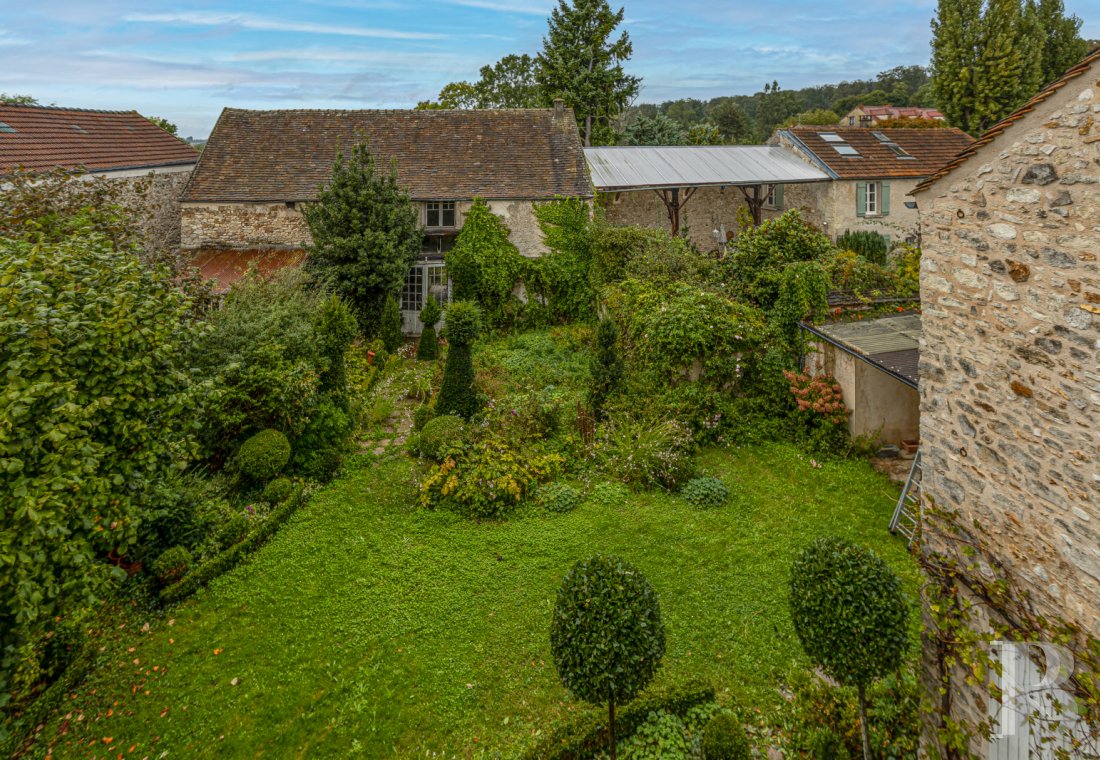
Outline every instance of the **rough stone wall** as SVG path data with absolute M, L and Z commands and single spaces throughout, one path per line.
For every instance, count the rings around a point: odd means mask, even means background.
M 190 250 L 209 247 L 230 248 L 279 247 L 292 248 L 304 248 L 312 242 L 307 224 L 299 203 L 292 208 L 280 203 L 188 203 L 182 205 L 182 248 Z M 538 256 L 546 251 L 531 201 L 489 201 L 490 209 L 502 218 L 511 231 L 510 239 L 525 256 Z M 458 227 L 472 205 L 470 201 L 455 202 Z M 424 220 L 423 203 L 421 205 L 421 224 Z
M 939 504 L 959 512 L 967 527 L 977 521 L 983 539 L 1026 590 L 1039 613 L 1074 623 L 1093 636 L 1100 636 L 1100 268 L 1100 105 L 1096 65 L 916 198 L 921 210 L 923 241 L 921 288 L 923 315 L 921 379 L 924 491 Z
M 126 188 L 121 197 L 122 204 L 132 211 L 139 220 L 144 249 L 155 257 L 162 257 L 173 253 L 180 248 L 181 231 L 179 198 L 191 173 L 189 170 L 151 173 L 143 177 L 110 178 L 110 182 L 122 184 Z M 147 182 L 149 188 L 143 193 L 138 192 L 138 188 Z
M 720 245 L 712 232 L 724 226 L 727 232 L 735 234 L 737 229 L 737 209 L 745 204 L 742 192 L 736 187 L 717 188 L 709 187 L 698 190 L 681 209 L 681 228 L 689 239 L 702 251 L 716 250 Z M 621 226 L 638 226 L 667 230 L 671 229 L 666 207 L 657 193 L 651 190 L 604 194 L 601 198 L 607 221 L 611 224 Z

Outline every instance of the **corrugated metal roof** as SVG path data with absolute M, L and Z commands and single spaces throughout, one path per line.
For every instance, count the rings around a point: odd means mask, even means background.
M 888 372 L 915 389 L 918 385 L 919 341 L 921 330 L 921 315 L 917 313 L 906 313 L 895 316 L 855 322 L 836 323 L 820 326 L 802 325 L 808 331 L 825 337 L 849 352 Z
M 779 146 L 617 146 L 584 149 L 594 185 L 600 191 L 680 188 L 706 186 L 742 186 L 829 181 L 826 174 L 797 157 L 787 149 Z

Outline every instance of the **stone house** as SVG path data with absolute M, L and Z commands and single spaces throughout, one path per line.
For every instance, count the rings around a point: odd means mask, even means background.
M 957 129 L 866 129 L 855 127 L 798 126 L 779 130 L 771 138 L 772 143 L 787 148 L 807 162 L 821 169 L 833 180 L 828 183 L 785 186 L 770 199 L 768 216 L 776 216 L 791 208 L 799 209 L 806 220 L 835 239 L 847 231 L 869 230 L 881 233 L 891 240 L 915 240 L 919 234 L 919 215 L 905 196 L 973 141 L 970 136 Z
M 985 568 L 997 567 L 1011 579 L 1011 601 L 993 607 L 993 618 L 1029 631 L 1036 616 L 1066 622 L 1080 631 L 1079 637 L 1100 638 L 1100 264 L 1100 53 L 1098 49 L 915 188 L 924 240 L 921 285 L 923 323 L 920 381 L 924 503 L 956 511 Z M 928 634 L 923 651 L 932 689 L 944 678 L 951 683 L 940 709 L 956 719 L 979 721 L 995 706 L 985 690 L 965 685 L 961 673 L 945 669 Z M 962 591 L 977 594 L 987 574 L 972 570 L 965 574 Z M 1004 749 L 976 746 L 1002 757 L 1027 757 L 1018 744 Z M 949 539 L 930 534 L 928 548 L 945 552 Z M 1018 735 L 997 742 L 1026 741 Z
M 838 123 L 841 126 L 851 126 L 867 128 L 873 127 L 884 121 L 899 119 L 916 119 L 938 121 L 944 121 L 946 117 L 938 110 L 933 108 L 913 107 L 902 107 L 887 105 L 873 106 L 859 105 L 842 117 Z
M 122 201 L 139 219 L 145 251 L 155 254 L 171 254 L 180 246 L 179 196 L 198 160 L 199 153 L 185 142 L 152 123 L 135 111 L 109 111 L 8 104 L 0 104 L 0 196 L 3 191 L 3 176 L 17 170 L 44 173 L 59 169 L 88 177 L 100 178 L 123 186 Z
M 524 256 L 535 257 L 545 252 L 533 205 L 559 197 L 594 197 L 574 115 L 559 103 L 551 109 L 451 110 L 223 110 L 182 198 L 182 244 L 205 272 L 221 272 L 223 278 L 255 258 L 297 260 L 312 241 L 302 208 L 317 199 L 318 191 L 329 179 L 338 151 L 347 154 L 355 143 L 366 141 L 381 170 L 394 166 L 400 184 L 418 206 L 425 234 L 421 258 L 410 271 L 400 298 L 405 332 L 419 333 L 418 313 L 429 296 L 446 299 L 447 285 L 443 259 L 461 229 L 465 214 L 476 198 L 482 198 L 510 229 L 510 238 Z

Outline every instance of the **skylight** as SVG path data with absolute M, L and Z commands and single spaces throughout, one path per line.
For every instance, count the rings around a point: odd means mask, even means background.
M 0 121 L 0 132 L 7 133 L 14 133 L 18 130 L 16 130 L 8 124 Z
M 70 127 L 76 131 L 82 133 L 87 134 L 86 130 L 79 126 L 71 123 Z
M 843 156 L 855 156 L 857 157 L 861 155 L 854 147 L 845 143 L 833 144 L 832 146 L 837 153 Z
M 870 132 L 877 140 L 894 153 L 895 156 L 901 159 L 914 159 L 914 157 L 902 148 L 887 135 L 880 131 Z
M 845 143 L 844 139 L 840 137 L 837 133 L 827 132 L 821 132 L 820 135 L 821 139 L 827 142 L 832 143 Z

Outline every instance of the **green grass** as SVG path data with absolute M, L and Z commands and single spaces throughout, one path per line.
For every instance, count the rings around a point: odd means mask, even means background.
M 820 534 L 839 534 L 871 546 L 902 574 L 912 596 L 918 575 L 902 544 L 885 530 L 897 488 L 862 462 L 834 462 L 816 468 L 792 447 L 707 451 L 702 469 L 721 478 L 733 492 L 730 504 L 717 510 L 699 511 L 677 497 L 661 494 L 633 495 L 618 503 L 586 503 L 571 513 L 550 515 L 529 508 L 507 522 L 476 524 L 447 513 L 415 510 L 410 464 L 404 457 L 380 463 L 367 456 L 352 460 L 348 473 L 316 496 L 250 561 L 162 617 L 139 618 L 105 638 L 100 667 L 44 729 L 35 753 L 66 757 L 382 757 L 405 756 L 510 757 L 576 706 L 559 684 L 550 656 L 547 629 L 557 587 L 572 562 L 596 552 L 615 552 L 643 570 L 660 595 L 669 646 L 658 681 L 664 684 L 700 676 L 714 682 L 723 700 L 764 708 L 778 704 L 777 686 L 786 674 L 805 665 L 789 621 L 785 592 L 789 565 L 799 549 Z

